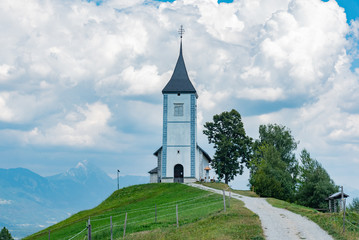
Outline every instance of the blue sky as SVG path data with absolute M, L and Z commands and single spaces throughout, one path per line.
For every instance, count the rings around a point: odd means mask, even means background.
M 46 176 L 62 172 L 84 160 L 100 166 L 111 176 L 116 176 L 116 169 L 121 169 L 121 174 L 144 175 L 156 165 L 156 159 L 152 154 L 161 146 L 162 126 L 162 89 L 169 80 L 178 56 L 179 46 L 178 28 L 182 24 L 186 30 L 183 40 L 184 57 L 190 77 L 198 92 L 198 143 L 211 155 L 215 152 L 201 132 L 206 121 L 210 121 L 213 115 L 234 108 L 242 114 L 247 134 L 254 138 L 258 137 L 259 124 L 275 123 L 287 126 L 299 142 L 298 151 L 305 148 L 325 167 L 337 184 L 358 189 L 359 153 L 359 107 L 359 75 L 357 55 L 359 34 L 358 3 L 354 1 L 286 0 L 240 0 L 219 4 L 214 0 L 188 0 L 168 2 L 145 0 L 68 1 L 54 0 L 46 2 L 35 0 L 25 2 L 6 0 L 0 2 L 0 25 L 4 34 L 0 35 L 0 150 L 1 168 L 24 167 Z M 243 188 L 249 176 L 245 175 L 237 178 L 233 184 Z

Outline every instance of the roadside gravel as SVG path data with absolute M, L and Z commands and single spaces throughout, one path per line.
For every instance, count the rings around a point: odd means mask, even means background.
M 232 192 L 231 197 L 238 199 L 244 202 L 246 207 L 255 213 L 259 216 L 266 239 L 271 240 L 298 240 L 302 239 L 313 240 L 331 240 L 333 239 L 328 233 L 323 230 L 315 223 L 304 217 L 284 209 L 277 208 L 272 206 L 263 198 L 254 198 L 243 196 Z M 198 184 L 191 183 L 187 185 L 194 187 L 213 192 L 223 194 L 221 190 L 214 189 Z M 228 192 L 226 192 L 227 196 Z

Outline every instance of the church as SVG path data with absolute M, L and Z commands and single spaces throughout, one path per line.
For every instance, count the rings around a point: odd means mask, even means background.
M 163 182 L 167 183 L 172 182 L 192 182 L 204 180 L 208 180 L 209 176 L 209 164 L 211 160 L 210 156 L 197 144 L 197 101 L 198 95 L 194 87 L 189 78 L 183 57 L 182 50 L 182 39 L 183 29 L 181 25 L 180 34 L 180 50 L 178 59 L 174 70 L 172 76 L 167 84 L 162 90 L 163 100 L 163 128 L 162 145 L 154 154 L 157 159 L 157 167 L 149 171 L 150 175 L 150 183 L 156 183 Z

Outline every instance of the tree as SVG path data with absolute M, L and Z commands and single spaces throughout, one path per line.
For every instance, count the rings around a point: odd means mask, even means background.
M 293 197 L 292 179 L 290 173 L 286 169 L 286 163 L 281 160 L 281 155 L 279 151 L 272 145 L 268 144 L 263 144 L 257 148 L 255 155 L 261 156 L 261 161 L 254 162 L 256 169 L 251 175 L 249 182 L 250 181 L 251 186 L 255 186 L 254 187 L 255 192 L 261 196 L 266 197 L 272 197 L 284 200 L 289 200 Z
M 240 176 L 243 172 L 243 164 L 246 164 L 250 158 L 251 151 L 252 139 L 246 135 L 240 114 L 235 110 L 233 109 L 229 112 L 224 112 L 218 115 L 213 115 L 213 122 L 206 122 L 204 126 L 205 130 L 203 132 L 208 138 L 209 144 L 213 143 L 216 150 L 214 157 L 211 164 L 220 180 L 224 177 L 226 184 L 235 177 L 239 172 Z
M 14 240 L 7 228 L 3 227 L 1 231 L 0 232 L 0 240 Z
M 258 170 L 258 168 L 263 160 L 263 151 L 260 149 L 264 146 L 267 146 L 266 148 L 274 149 L 278 152 L 280 161 L 284 163 L 285 168 L 281 171 L 285 171 L 290 174 L 291 179 L 287 184 L 286 182 L 286 187 L 290 185 L 290 189 L 289 193 L 294 194 L 296 187 L 298 171 L 298 162 L 296 159 L 294 151 L 296 150 L 298 142 L 296 142 L 289 129 L 284 126 L 279 125 L 275 124 L 269 124 L 267 125 L 260 125 L 259 130 L 259 139 L 254 142 L 253 146 L 253 150 L 254 154 L 252 155 L 251 160 L 249 164 L 250 172 L 250 184 L 257 189 L 261 186 L 253 185 L 251 184 L 255 181 L 251 181 L 252 176 L 254 176 Z M 291 196 L 289 199 L 293 200 L 295 196 Z M 268 146 L 273 146 L 272 148 Z
M 287 169 L 292 175 L 292 177 L 296 177 L 298 170 L 298 163 L 295 157 L 294 151 L 297 149 L 297 144 L 300 142 L 296 142 L 294 138 L 291 133 L 290 129 L 284 126 L 275 124 L 270 124 L 266 125 L 260 125 L 259 130 L 259 140 L 256 140 L 254 146 L 255 148 L 260 145 L 265 144 L 273 145 L 281 155 L 281 160 L 287 164 Z
M 357 198 L 354 198 L 352 202 L 349 206 L 349 208 L 351 211 L 355 211 L 359 213 L 359 198 L 355 197 Z
M 307 150 L 303 149 L 300 156 L 301 161 L 301 165 L 299 168 L 299 181 L 298 190 L 296 198 L 298 203 L 302 205 L 314 208 L 327 208 L 327 203 L 325 199 L 330 195 L 338 191 L 339 189 L 330 178 L 329 174 L 326 171 L 317 160 L 311 158 L 309 153 Z

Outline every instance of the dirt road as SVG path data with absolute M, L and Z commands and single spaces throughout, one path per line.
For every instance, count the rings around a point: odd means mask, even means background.
M 333 239 L 328 233 L 323 230 L 315 223 L 306 218 L 287 210 L 273 207 L 263 198 L 254 198 L 243 196 L 238 194 L 232 193 L 231 196 L 244 202 L 246 207 L 255 213 L 259 216 L 266 239 L 271 240 L 298 240 L 302 239 L 313 240 L 331 240 Z M 188 185 L 205 190 L 218 193 L 223 194 L 221 190 L 214 189 L 197 184 L 192 183 Z

